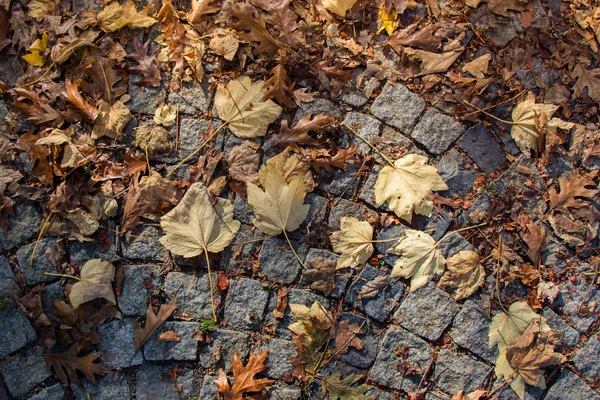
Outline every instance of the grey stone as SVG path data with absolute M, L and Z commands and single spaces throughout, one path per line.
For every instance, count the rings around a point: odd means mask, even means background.
M 52 375 L 46 368 L 44 359 L 42 356 L 42 351 L 40 347 L 36 347 L 23 354 L 13 355 L 0 363 L 0 371 L 11 395 L 17 398 L 24 398 L 34 387 L 43 382 Z
M 228 293 L 225 304 L 224 314 L 224 318 L 232 329 L 241 330 L 258 330 L 268 301 L 268 293 L 262 287 L 259 281 L 245 278 L 239 278 L 230 284 Z
M 362 92 L 353 88 L 351 88 L 343 91 L 345 92 L 340 96 L 340 100 L 345 103 L 354 107 L 362 107 L 367 103 L 368 99 Z
M 565 370 L 550 388 L 544 400 L 598 400 L 600 397 L 582 380 L 569 370 Z
M 6 297 L 19 296 L 22 292 L 15 280 L 15 276 L 10 265 L 9 264 L 8 259 L 4 256 L 0 254 L 0 297 Z
M 473 391 L 484 385 L 486 376 L 490 373 L 491 367 L 483 363 L 474 360 L 467 356 L 452 351 L 448 349 L 442 349 L 439 353 L 435 365 L 434 371 L 432 376 L 435 376 L 435 383 L 438 388 L 449 394 L 454 394 L 462 390 L 468 393 Z
M 118 376 L 108 376 L 101 379 L 96 383 L 91 383 L 86 379 L 82 381 L 82 386 L 74 384 L 70 385 L 74 396 L 77 400 L 89 400 L 90 398 L 94 400 L 104 400 L 127 399 L 130 397 L 130 391 L 126 376 L 122 375 Z
M 200 378 L 195 371 L 186 371 L 177 377 L 176 381 L 171 380 L 168 375 L 173 368 L 167 365 L 161 365 L 145 364 L 137 371 L 136 400 L 156 400 L 160 399 L 169 400 L 174 400 L 189 399 L 195 394 L 199 393 Z M 176 390 L 177 384 L 181 384 L 181 393 Z
M 12 250 L 21 245 L 38 234 L 40 227 L 40 215 L 38 210 L 33 204 L 24 202 L 22 203 L 16 202 L 14 206 L 15 214 L 8 217 L 9 226 L 7 230 L 0 226 L 0 243 L 5 250 Z
M 243 198 L 240 196 L 236 196 L 233 203 L 234 207 L 234 218 L 244 224 L 249 225 L 253 225 L 252 221 L 255 217 L 255 214 L 249 206 L 247 201 L 247 197 Z
M 70 241 L 69 246 L 69 250 L 70 262 L 77 264 L 80 268 L 87 260 L 99 258 L 108 261 L 110 261 L 117 258 L 117 250 L 116 239 L 113 233 L 109 232 L 103 231 L 109 239 L 110 243 L 101 243 L 97 238 L 89 242 Z
M 512 204 L 515 201 L 514 194 L 517 190 L 523 193 L 546 190 L 546 185 L 535 165 L 528 156 L 521 155 L 511 163 L 509 167 L 498 177 L 494 183 L 494 188 L 498 196 L 505 199 Z
M 341 111 L 335 104 L 328 100 L 320 98 L 318 98 L 313 101 L 308 103 L 302 102 L 300 106 L 297 110 L 294 116 L 293 123 L 289 126 L 294 126 L 300 119 L 310 114 L 314 116 L 319 114 L 326 115 L 332 115 L 336 116 L 341 115 Z
M 206 374 L 203 379 L 201 391 L 198 399 L 213 399 L 217 398 L 218 389 L 215 383 L 216 378 L 217 380 L 217 375 Z
M 448 230 L 454 219 L 452 214 L 443 209 L 434 209 L 430 217 L 418 214 L 415 214 L 412 221 L 414 227 L 419 230 L 426 232 L 436 240 L 440 240 Z
M 180 159 L 184 159 L 197 149 L 205 140 L 203 135 L 207 133 L 209 129 L 209 121 L 204 119 L 188 118 L 182 118 L 180 121 L 179 135 L 178 156 Z M 196 160 L 198 156 L 194 156 L 189 160 Z
M 357 334 L 357 336 L 363 343 L 363 348 L 360 350 L 353 347 L 349 347 L 347 352 L 342 355 L 339 362 L 345 363 L 358 368 L 368 369 L 373 363 L 377 355 L 378 341 L 366 318 L 357 314 L 345 312 L 340 315 L 339 321 L 343 321 L 347 320 L 351 325 L 355 325 L 361 328 L 361 334 Z
M 336 204 L 334 204 L 331 210 L 328 221 L 329 226 L 332 231 L 339 230 L 340 227 L 341 217 L 354 217 L 360 220 L 375 221 L 378 217 L 377 213 L 369 209 L 365 206 L 359 203 L 344 199 L 339 199 Z
M 588 340 L 575 354 L 573 361 L 575 366 L 582 375 L 588 380 L 592 381 L 597 380 L 600 376 L 600 361 L 598 357 L 600 353 L 600 342 L 598 339 L 598 333 L 591 336 Z
M 116 319 L 99 326 L 98 331 L 102 338 L 98 346 L 99 350 L 103 352 L 102 357 L 102 361 L 106 362 L 109 368 L 126 368 L 132 366 L 143 364 L 143 357 L 141 351 L 135 352 L 133 348 L 133 339 L 134 335 L 133 322 L 133 318 L 126 318 L 122 320 Z
M 417 388 L 421 380 L 423 374 L 434 356 L 434 352 L 428 343 L 404 329 L 392 325 L 386 332 L 380 345 L 380 349 L 374 364 L 370 371 L 369 378 L 379 385 L 395 389 L 407 391 L 412 391 Z M 409 367 L 416 368 L 418 372 L 408 375 L 402 371 L 404 365 L 405 370 Z M 401 354 L 406 354 L 405 359 Z
M 247 358 L 250 350 L 249 341 L 249 335 L 245 333 L 222 329 L 217 329 L 208 333 L 212 341 L 204 346 L 200 345 L 199 358 L 200 364 L 205 368 L 222 368 L 228 373 L 231 369 L 231 365 L 235 352 L 244 362 Z
M 4 57 L 0 57 L 0 68 L 2 71 L 2 80 L 7 84 L 12 87 L 16 86 L 17 79 L 23 76 L 24 74 L 23 66 L 21 65 L 21 61 L 19 57 L 11 56 L 3 56 Z
M 498 170 L 507 160 L 503 151 L 483 124 L 481 122 L 467 130 L 463 136 L 456 142 L 469 156 L 483 172 L 489 173 Z
M 72 0 L 72 10 L 76 15 L 88 9 L 91 9 L 99 13 L 102 9 L 102 0 Z
M 363 311 L 370 317 L 380 322 L 384 322 L 400 300 L 405 290 L 405 285 L 401 282 L 396 280 L 390 279 L 390 284 L 385 289 L 381 289 L 374 297 L 365 298 L 361 298 L 361 291 L 364 286 L 376 278 L 382 276 L 387 276 L 389 275 L 367 264 L 365 267 L 350 287 L 346 296 L 345 301 L 350 304 L 355 308 Z
M 301 388 L 296 386 L 288 385 L 284 385 L 280 386 L 273 386 L 270 393 L 271 399 L 282 400 L 296 400 L 302 398 Z
M 450 149 L 440 160 L 436 166 L 441 177 L 448 186 L 449 190 L 441 192 L 441 195 L 448 196 L 448 194 L 460 196 L 472 190 L 473 189 L 473 185 L 477 177 L 477 172 L 473 169 L 466 169 L 465 166 L 469 164 L 464 156 L 454 149 Z
M 256 348 L 255 353 L 265 350 L 269 350 L 268 357 L 264 364 L 270 367 L 266 370 L 265 374 L 271 378 L 278 379 L 283 379 L 286 374 L 292 375 L 290 374 L 295 369 L 289 357 L 297 357 L 296 345 L 292 342 L 293 341 L 274 338 L 272 338 L 267 341 Z
M 305 201 L 306 204 L 310 205 L 309 212 L 303 223 L 308 228 L 319 227 L 325 220 L 327 213 L 329 202 L 326 198 L 320 196 L 313 193 L 311 193 L 306 196 Z
M 252 270 L 252 259 L 257 252 L 259 247 L 262 243 L 262 234 L 259 230 L 247 225 L 242 225 L 231 245 L 226 248 L 221 254 L 220 266 L 229 273 L 238 273 Z
M 162 235 L 162 231 L 157 227 L 150 225 L 146 225 L 139 231 L 135 233 L 135 236 L 126 236 L 122 242 L 122 251 L 123 257 L 131 260 L 152 261 L 165 261 L 169 258 L 168 251 L 159 241 L 159 239 Z
M 538 387 L 525 384 L 525 388 L 524 395 L 523 399 L 520 398 L 513 390 L 510 386 L 506 386 L 497 393 L 498 400 L 539 400 L 543 397 L 544 390 Z M 497 379 L 493 384 L 492 389 L 496 389 L 500 385 L 504 384 L 505 381 L 501 379 Z
M 31 259 L 31 255 L 35 247 L 35 243 L 30 244 L 19 248 L 17 251 L 17 257 L 21 272 L 25 279 L 25 282 L 29 285 L 34 285 L 43 282 L 55 281 L 61 278 L 55 276 L 45 275 L 44 272 L 55 273 L 59 272 L 58 268 L 50 260 L 46 254 L 45 251 L 49 248 L 56 242 L 56 238 L 45 238 L 40 240 L 36 249 L 33 264 L 30 265 Z
M 0 336 L 2 339 L 0 342 L 0 359 L 22 348 L 37 339 L 36 333 L 27 316 L 13 305 L 8 305 L 0 310 Z
M 39 392 L 32 396 L 27 399 L 29 400 L 66 400 L 66 394 L 64 388 L 58 383 L 51 386 L 47 387 L 43 389 Z
M 490 363 L 495 363 L 498 356 L 497 346 L 489 347 L 489 330 L 490 322 L 475 301 L 468 299 L 463 305 L 459 313 L 455 316 L 452 327 L 449 333 L 452 340 L 460 346 L 468 350 Z
M 54 305 L 54 301 L 64 301 L 65 299 L 64 291 L 60 282 L 56 282 L 51 284 L 50 284 L 43 287 L 40 292 L 42 307 L 44 314 L 50 319 L 58 320 L 58 317 L 55 313 L 56 310 Z
M 427 153 L 417 147 L 411 139 L 407 135 L 392 127 L 384 124 L 381 135 L 381 142 L 377 147 L 389 155 L 394 159 L 400 158 L 408 154 L 415 154 L 427 156 Z M 378 155 L 374 155 L 375 160 L 380 163 L 384 161 Z
M 336 168 L 333 173 L 325 173 L 322 170 L 318 180 L 319 186 L 324 192 L 337 197 L 352 198 L 357 190 L 360 183 L 360 179 L 357 174 L 358 172 L 354 167 L 344 171 Z
M 259 260 L 260 266 L 259 273 L 265 275 L 268 279 L 285 284 L 293 283 L 296 279 L 301 269 L 301 265 L 296 258 L 292 250 L 288 248 L 287 241 L 276 238 L 272 238 L 264 241 L 259 254 Z M 308 249 L 306 246 L 301 245 L 295 241 L 291 241 L 291 244 L 301 260 L 304 262 Z
M 439 155 L 448 149 L 464 132 L 464 127 L 449 116 L 443 114 L 434 108 L 430 108 L 423 116 L 415 127 L 411 134 L 412 138 L 426 147 L 428 151 L 435 155 Z
M 411 132 L 424 109 L 425 103 L 423 99 L 416 94 L 409 91 L 404 85 L 387 82 L 380 95 L 376 98 L 371 107 L 371 113 L 376 117 L 385 123 L 394 127 L 407 134 Z
M 438 243 L 438 248 L 446 260 L 460 251 L 466 250 L 477 251 L 463 236 L 458 233 L 452 233 L 452 232 L 440 239 Z
M 355 131 L 370 142 L 375 137 L 380 136 L 381 126 L 381 122 L 365 114 L 352 112 L 346 114 L 343 123 L 351 127 Z M 358 146 L 358 153 L 368 154 L 371 150 L 371 147 L 346 127 L 342 126 L 342 129 L 346 135 L 342 142 L 342 147 L 346 148 L 350 146 Z
M 158 276 L 158 267 L 147 265 L 123 265 L 124 279 L 121 288 L 121 293 L 117 298 L 118 306 L 122 313 L 129 316 L 131 315 L 135 316 L 144 315 L 148 306 L 148 299 L 146 283 L 147 280 L 151 281 L 153 277 Z
M 394 315 L 394 319 L 399 322 L 401 326 L 429 340 L 435 341 L 440 338 L 445 329 L 451 324 L 454 317 L 459 311 L 459 305 L 444 291 L 431 282 L 408 294 Z
M 192 361 L 197 359 L 197 351 L 198 343 L 195 339 L 195 331 L 198 323 L 190 322 L 165 322 L 150 338 L 144 346 L 144 359 L 152 361 L 177 360 L 185 360 Z M 160 334 L 169 331 L 173 331 L 180 337 L 180 341 L 162 341 L 158 338 Z
M 458 220 L 459 226 L 465 225 L 469 223 L 472 224 L 477 224 L 482 222 L 488 218 L 490 214 L 489 211 L 493 206 L 493 199 L 491 195 L 486 192 L 482 192 L 480 196 L 475 199 L 470 207 L 466 210 L 461 213 Z
M 334 278 L 335 287 L 329 297 L 336 299 L 340 299 L 343 295 L 348 282 L 350 279 L 352 273 L 347 270 L 336 271 Z M 309 270 L 313 269 L 311 263 L 320 258 L 321 259 L 329 260 L 336 264 L 339 257 L 338 255 L 327 250 L 312 248 L 308 252 L 305 260 L 305 264 Z M 310 283 L 302 276 L 299 284 L 303 286 L 308 286 Z
M 377 180 L 379 173 L 381 169 L 379 165 L 375 165 L 359 191 L 358 198 L 365 203 L 374 208 L 378 208 L 383 211 L 389 211 L 387 203 L 383 203 L 378 207 L 374 190 L 374 186 Z
M 562 307 L 563 316 L 567 316 L 571 320 L 571 325 L 581 333 L 585 333 L 591 327 L 594 322 L 598 320 L 598 305 L 600 302 L 600 290 L 594 288 L 588 290 L 590 286 L 586 279 L 582 276 L 575 282 L 569 282 L 559 285 L 560 293 L 555 303 L 557 306 Z M 582 305 L 592 307 L 584 312 L 582 312 Z
M 172 90 L 169 94 L 169 104 L 172 106 L 178 106 L 180 114 L 188 114 L 192 115 L 198 113 L 202 113 L 208 110 L 210 103 L 212 97 L 209 88 L 206 88 L 201 85 L 196 85 L 192 87 L 184 86 L 177 92 Z
M 396 242 L 390 240 L 392 239 L 401 238 L 405 236 L 405 232 L 407 228 L 401 224 L 394 224 L 380 230 L 375 238 L 378 242 L 374 243 L 374 246 L 378 253 L 384 255 L 384 260 L 389 266 L 393 266 L 398 258 L 396 254 L 389 252 Z M 384 240 L 389 240 L 385 242 L 380 242 Z
M 552 310 L 548 308 L 544 308 L 542 315 L 546 320 L 547 323 L 553 331 L 558 332 L 561 334 L 559 341 L 559 346 L 562 348 L 572 348 L 578 345 L 581 341 L 580 336 L 576 329 L 573 328 L 563 321 L 561 317 Z
M 196 275 L 178 272 L 172 272 L 167 275 L 164 285 L 169 301 L 175 295 L 177 295 L 177 309 L 175 313 L 179 316 L 188 315 L 197 320 L 208 319 L 212 319 L 212 311 L 209 287 L 209 282 L 208 275 Z M 215 302 L 220 303 L 221 299 L 219 294 L 215 293 Z M 213 273 L 213 281 L 216 281 L 217 275 Z
M 132 113 L 137 113 L 154 115 L 156 109 L 161 105 L 162 105 L 166 97 L 166 91 L 164 86 L 156 87 L 142 87 L 134 83 L 140 80 L 135 78 L 140 76 L 138 75 L 129 75 L 129 88 L 128 93 L 131 97 L 131 101 L 125 103 Z

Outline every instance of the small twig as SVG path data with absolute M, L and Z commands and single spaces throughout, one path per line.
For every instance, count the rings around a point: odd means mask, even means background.
M 512 101 L 523 94 L 526 90 L 527 89 L 524 89 L 516 95 L 511 98 L 504 101 L 500 103 L 486 107 L 482 109 L 479 109 L 475 111 L 465 114 L 462 115 L 461 118 L 464 118 L 473 114 L 475 114 L 479 112 L 484 112 L 488 110 L 496 108 Z
M 469 106 L 474 108 L 479 112 L 481 112 L 486 115 L 500 122 L 511 125 L 516 125 L 518 124 L 512 121 L 508 121 L 500 118 L 474 105 L 465 100 L 462 102 Z
M 51 225 L 50 220 L 55 214 L 51 211 L 48 216 L 44 221 L 41 227 L 32 252 L 30 259 L 29 267 L 32 267 L 37 249 L 43 235 L 49 227 Z
M 34 80 L 30 82 L 23 85 L 23 87 L 31 86 L 32 85 L 38 82 L 44 78 L 50 71 L 52 68 L 52 67 L 57 63 L 53 62 L 52 63 L 48 68 L 41 76 Z
M 507 314 L 509 314 L 508 310 L 505 307 L 502 302 L 500 297 L 499 284 L 499 277 L 501 261 L 502 253 L 502 237 L 500 233 L 499 238 L 498 251 L 497 266 L 496 277 L 495 286 L 497 299 L 503 311 Z
M 76 277 L 71 275 L 54 273 L 44 272 L 44 275 L 61 277 L 73 279 L 80 281 L 81 281 L 81 278 Z
M 179 146 L 180 129 L 179 118 L 179 105 L 177 105 L 176 108 L 176 132 L 175 149 L 175 153 L 177 154 Z

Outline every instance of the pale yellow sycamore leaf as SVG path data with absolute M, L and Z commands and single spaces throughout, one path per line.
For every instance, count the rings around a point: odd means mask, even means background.
M 127 106 L 120 101 L 116 101 L 111 105 L 103 100 L 100 100 L 98 106 L 100 113 L 96 119 L 92 132 L 92 138 L 96 139 L 107 136 L 113 139 L 117 138 L 122 132 L 124 128 L 133 116 Z
M 449 287 L 455 290 L 455 299 L 459 300 L 467 298 L 473 294 L 483 284 L 485 277 L 485 271 L 483 265 L 480 264 L 479 256 L 475 251 L 465 250 L 459 252 L 446 260 L 447 271 L 439 282 L 439 286 L 444 287 Z
M 443 272 L 445 259 L 437 248 L 436 241 L 428 234 L 417 230 L 407 229 L 405 232 L 406 236 L 400 240 L 398 244 L 392 247 L 389 251 L 399 256 L 395 263 L 391 273 L 391 277 L 396 277 L 411 278 L 410 292 L 411 292 L 423 286 L 433 278 L 434 274 L 440 274 Z
M 259 182 L 263 189 L 249 181 L 247 187 L 248 203 L 256 215 L 253 224 L 264 233 L 271 235 L 279 234 L 284 230 L 290 232 L 298 228 L 308 214 L 309 204 L 303 204 L 307 192 L 306 185 L 302 176 L 297 175 L 289 180 L 286 179 L 280 165 L 269 160 L 259 171 Z
M 101 259 L 93 259 L 86 262 L 81 269 L 80 280 L 74 284 L 69 295 L 69 299 L 74 309 L 84 303 L 99 298 L 103 298 L 113 304 L 117 304 L 111 283 L 114 279 L 116 270 L 114 266 L 110 263 Z
M 347 11 L 353 7 L 357 0 L 322 0 L 323 6 L 329 11 L 341 17 L 345 17 Z
M 540 322 L 542 331 L 550 330 L 549 326 L 545 323 L 545 318 L 535 313 L 533 309 L 524 301 L 520 301 L 512 304 L 509 308 L 508 313 L 502 312 L 494 316 L 491 323 L 489 333 L 489 347 L 497 345 L 501 351 L 504 347 L 514 345 L 530 324 L 536 321 Z
M 238 79 L 230 82 L 226 87 L 222 85 L 217 88 L 215 99 L 215 104 L 219 117 L 224 121 L 228 121 L 228 128 L 237 136 L 243 138 L 252 138 L 266 135 L 268 125 L 276 120 L 282 112 L 282 108 L 271 100 L 263 101 L 264 93 L 263 88 L 264 82 L 252 82 L 249 76 L 243 76 Z
M 377 207 L 387 202 L 388 206 L 399 217 L 411 223 L 413 212 L 430 217 L 433 207 L 433 191 L 448 190 L 447 186 L 439 175 L 436 168 L 427 164 L 427 157 L 414 154 L 410 154 L 395 161 L 393 166 L 385 166 L 380 172 L 374 187 Z
M 176 107 L 172 107 L 167 104 L 159 107 L 155 110 L 154 121 L 157 125 L 161 125 L 167 127 L 172 126 L 176 121 L 177 115 L 177 111 Z
M 218 253 L 231 243 L 240 228 L 240 222 L 233 219 L 233 203 L 229 200 L 218 198 L 211 202 L 207 188 L 201 183 L 194 183 L 188 190 L 178 205 L 161 218 L 161 227 L 166 234 L 160 238 L 160 242 L 173 253 L 188 258 L 200 255 L 204 252 Z
M 520 399 L 523 399 L 525 394 L 525 383 L 520 375 L 512 368 L 507 359 L 506 354 L 506 346 L 500 350 L 497 360 L 495 364 L 495 369 L 494 369 L 496 376 L 510 382 L 510 386 Z
M 127 27 L 134 29 L 146 28 L 151 26 L 157 22 L 157 20 L 147 15 L 148 13 L 149 6 L 144 9 L 141 13 L 137 12 L 135 4 L 132 0 L 128 0 L 122 5 L 115 1 L 107 6 L 96 16 L 102 30 L 106 32 L 114 32 L 122 28 Z
M 77 166 L 80 162 L 84 160 L 84 156 L 81 153 L 78 148 L 73 142 L 70 136 L 71 132 L 58 129 L 54 129 L 49 135 L 36 141 L 36 145 L 60 146 L 64 145 L 63 157 L 61 161 L 61 168 L 71 168 Z
M 353 217 L 342 217 L 340 223 L 340 230 L 333 233 L 330 239 L 334 252 L 341 254 L 337 261 L 336 269 L 356 267 L 366 262 L 373 252 L 374 248 L 372 243 L 373 231 L 371 224 L 366 221 L 361 221 Z
M 530 98 L 518 104 L 514 109 L 512 113 L 513 125 L 512 124 L 511 134 L 517 145 L 523 153 L 527 154 L 530 148 L 539 152 L 539 131 L 538 126 L 541 114 L 545 114 L 545 119 L 550 120 L 553 114 L 558 110 L 559 106 L 548 104 L 536 104 L 534 99 Z

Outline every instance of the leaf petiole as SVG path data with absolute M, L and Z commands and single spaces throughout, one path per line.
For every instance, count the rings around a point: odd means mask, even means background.
M 292 245 L 290 240 L 285 229 L 282 229 L 284 235 L 288 244 L 297 260 L 303 268 L 304 269 L 306 270 L 307 268 L 303 261 L 299 258 L 299 256 Z

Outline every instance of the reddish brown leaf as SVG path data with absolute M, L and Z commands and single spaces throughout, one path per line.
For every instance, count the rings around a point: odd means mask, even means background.
M 53 369 L 56 376 L 64 385 L 68 385 L 69 380 L 79 384 L 79 378 L 76 371 L 82 372 L 91 383 L 96 383 L 95 375 L 106 375 L 110 370 L 106 369 L 104 364 L 95 362 L 102 354 L 98 352 L 94 352 L 82 357 L 77 357 L 82 349 L 81 343 L 75 343 L 66 352 L 60 353 L 49 353 L 43 355 L 47 368 L 50 372 Z
M 288 304 L 288 296 L 290 289 L 283 287 L 281 287 L 278 292 L 276 306 L 274 310 L 273 309 L 273 314 L 275 318 L 280 319 L 284 317 L 284 314 Z
M 78 111 L 79 111 L 90 120 L 93 121 L 96 119 L 99 114 L 99 110 L 86 101 L 81 95 L 78 90 L 78 84 L 67 79 L 66 78 L 65 84 L 66 90 L 64 94 L 67 99 L 70 103 L 74 105 Z
M 290 146 L 298 148 L 297 144 L 305 144 L 313 146 L 318 145 L 318 142 L 307 134 L 312 131 L 315 132 L 327 126 L 333 122 L 334 118 L 330 115 L 318 115 L 311 119 L 312 113 L 299 120 L 293 128 L 289 128 L 286 120 L 282 120 L 280 133 L 272 137 L 272 145 L 283 148 Z
M 251 352 L 247 365 L 243 366 L 240 358 L 236 351 L 234 355 L 232 363 L 232 370 L 234 378 L 234 384 L 231 386 L 224 371 L 221 368 L 218 373 L 218 379 L 214 381 L 219 390 L 218 399 L 227 400 L 237 400 L 247 398 L 243 395 L 250 393 L 260 393 L 275 381 L 267 378 L 255 379 L 255 375 L 268 368 L 264 363 L 268 355 L 269 350 L 265 350 L 256 355 Z
M 177 307 L 176 300 L 176 296 L 174 296 L 170 303 L 161 305 L 158 314 L 154 314 L 154 313 L 151 303 L 148 307 L 146 314 L 146 321 L 143 329 L 140 327 L 137 321 L 134 321 L 134 330 L 133 347 L 136 352 L 141 348 L 157 329 L 159 329 L 169 316 L 174 312 Z
M 150 42 L 149 40 L 142 45 L 141 41 L 136 37 L 132 41 L 134 52 L 126 56 L 137 62 L 137 66 L 129 68 L 129 71 L 142 75 L 142 79 L 135 82 L 137 85 L 144 86 L 158 87 L 161 83 L 161 76 L 159 66 L 155 55 L 148 55 L 148 50 Z
M 544 226 L 540 223 L 535 223 L 531 222 L 527 224 L 527 232 L 520 234 L 528 247 L 527 255 L 531 260 L 536 267 L 539 266 L 544 245 L 546 236 L 546 230 Z
M 182 341 L 180 337 L 176 332 L 172 331 L 164 331 L 166 332 L 162 332 L 159 336 L 159 340 L 165 342 L 177 342 Z
M 327 296 L 329 296 L 335 288 L 335 271 L 336 267 L 334 262 L 332 260 L 320 258 L 309 261 L 312 268 L 304 271 L 302 275 L 310 284 L 310 288 L 320 292 Z
M 265 22 L 261 14 L 257 14 L 257 18 L 253 15 L 254 8 L 248 3 L 235 3 L 232 7 L 233 16 L 240 20 L 233 27 L 239 31 L 239 36 L 248 42 L 256 42 L 260 44 L 254 49 L 256 54 L 273 54 L 279 49 L 279 43 L 269 32 L 266 27 Z
M 357 324 L 352 324 L 347 320 L 343 320 L 336 323 L 330 333 L 335 342 L 334 355 L 339 356 L 347 352 L 352 347 L 360 351 L 363 347 L 363 341 L 356 335 L 361 333 L 361 329 Z
M 554 210 L 566 213 L 571 213 L 570 208 L 580 208 L 589 205 L 589 202 L 580 198 L 586 198 L 590 199 L 598 193 L 598 190 L 585 188 L 588 186 L 596 186 L 593 180 L 585 176 L 580 176 L 576 171 L 572 171 L 568 181 L 561 178 L 559 180 L 560 192 L 557 191 L 555 187 L 551 188 L 549 193 L 550 199 L 550 211 Z
M 293 100 L 294 96 L 294 93 L 290 85 L 290 80 L 285 67 L 283 64 L 279 64 L 270 71 L 272 75 L 265 83 L 265 95 L 263 99 L 265 100 L 274 98 L 279 104 L 289 109 L 295 108 L 295 104 Z

